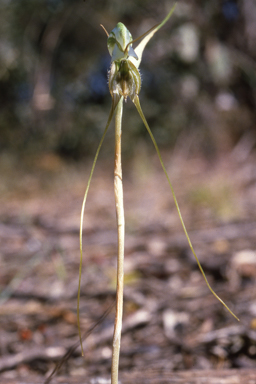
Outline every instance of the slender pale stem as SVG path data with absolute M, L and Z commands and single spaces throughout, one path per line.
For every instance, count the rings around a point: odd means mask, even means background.
M 122 96 L 116 108 L 115 125 L 115 154 L 114 177 L 114 188 L 117 220 L 118 242 L 117 274 L 116 307 L 116 311 L 113 341 L 112 361 L 111 374 L 111 384 L 118 384 L 118 372 L 121 336 L 122 323 L 123 307 L 123 281 L 124 273 L 123 269 L 124 263 L 124 242 L 125 226 L 124 217 L 123 194 L 122 175 L 121 152 L 122 117 L 123 109 L 123 98 Z
M 80 325 L 80 302 L 81 280 L 82 269 L 83 249 L 83 245 L 82 241 L 83 235 L 83 225 L 84 211 L 88 193 L 89 191 L 91 181 L 98 157 L 100 150 L 106 134 L 114 113 L 118 100 L 117 98 L 116 100 L 112 100 L 112 104 L 108 120 L 103 134 L 96 152 L 95 156 L 89 177 L 89 178 L 84 196 L 84 197 L 81 210 L 80 225 L 80 233 L 79 237 L 80 241 L 80 255 L 79 278 L 78 286 L 77 305 L 77 318 L 79 337 L 80 342 L 81 346 L 82 356 L 84 356 L 83 348 L 82 343 L 82 337 Z

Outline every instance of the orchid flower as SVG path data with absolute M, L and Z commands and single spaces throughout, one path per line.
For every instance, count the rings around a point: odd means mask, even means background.
M 169 184 L 183 229 L 191 250 L 208 287 L 213 294 L 238 321 L 238 319 L 217 294 L 212 289 L 207 279 L 193 247 L 184 223 L 176 197 L 156 142 L 147 122 L 140 105 L 139 94 L 141 87 L 141 77 L 139 72 L 139 68 L 142 58 L 143 52 L 147 44 L 153 36 L 170 18 L 176 6 L 176 2 L 170 11 L 163 21 L 155 26 L 138 38 L 133 40 L 132 36 L 128 29 L 121 22 L 108 34 L 104 27 L 103 28 L 108 35 L 107 45 L 111 58 L 111 65 L 109 73 L 109 88 L 112 99 L 112 105 L 106 126 L 98 147 L 93 163 L 84 197 L 81 213 L 80 230 L 80 258 L 79 279 L 77 308 L 78 326 L 82 352 L 83 353 L 79 317 L 79 308 L 81 281 L 82 259 L 83 254 L 82 249 L 82 232 L 84 212 L 85 205 L 93 173 L 99 153 L 101 147 L 114 113 L 115 113 L 115 155 L 114 186 L 117 218 L 118 240 L 117 288 L 116 313 L 114 331 L 112 361 L 111 384 L 118 384 L 118 370 L 120 347 L 123 306 L 123 271 L 124 249 L 124 220 L 121 151 L 122 116 L 123 106 L 123 101 L 130 97 L 136 108 L 150 136 Z M 133 44 L 142 39 L 134 50 Z

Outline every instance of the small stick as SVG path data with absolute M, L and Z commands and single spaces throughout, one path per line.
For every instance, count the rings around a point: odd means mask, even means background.
M 121 154 L 121 144 L 122 124 L 123 102 L 123 97 L 121 97 L 116 108 L 115 123 L 115 154 L 114 177 L 114 189 L 116 209 L 118 240 L 117 274 L 116 305 L 116 312 L 114 329 L 111 374 L 111 384 L 118 384 L 118 372 L 121 336 L 122 323 L 123 307 L 123 294 L 124 264 L 124 246 L 125 224 L 124 216 L 123 195 L 122 173 Z

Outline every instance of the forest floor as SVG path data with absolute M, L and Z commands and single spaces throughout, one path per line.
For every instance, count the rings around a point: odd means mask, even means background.
M 120 364 L 120 377 L 138 372 L 155 372 L 164 375 L 174 371 L 244 368 L 256 368 L 256 158 L 254 153 L 243 159 L 234 152 L 212 163 L 200 158 L 186 158 L 165 153 L 164 157 L 191 240 L 212 287 L 239 318 L 238 323 L 209 291 L 190 250 L 181 226 L 167 182 L 156 158 L 142 151 L 135 158 L 125 164 L 123 173 L 126 222 L 124 312 Z M 68 165 L 53 155 L 45 155 L 26 166 L 12 163 L 9 159 L 1 162 L 0 249 L 0 367 L 1 377 L 7 380 L 18 378 L 44 381 L 67 352 L 71 352 L 57 372 L 57 376 L 94 378 L 110 376 L 115 293 L 117 241 L 113 187 L 113 163 L 104 161 L 98 162 L 85 209 L 84 230 L 84 252 L 80 308 L 82 329 L 86 336 L 84 342 L 85 357 L 81 357 L 78 339 L 76 310 L 79 260 L 79 233 L 80 211 L 89 171 L 89 161 L 84 165 Z M 89 332 L 109 308 L 112 308 L 93 331 Z

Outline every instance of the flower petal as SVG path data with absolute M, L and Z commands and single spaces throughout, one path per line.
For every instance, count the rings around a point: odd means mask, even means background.
M 134 40 L 133 39 L 133 43 L 138 40 L 144 36 L 145 36 L 141 42 L 139 44 L 134 50 L 139 60 L 135 60 L 134 57 L 130 57 L 130 61 L 138 68 L 140 64 L 142 57 L 142 55 L 146 45 L 156 32 L 168 21 L 175 9 L 177 2 L 177 0 L 175 3 L 168 14 L 163 21 L 152 28 L 144 34 L 138 38 Z

